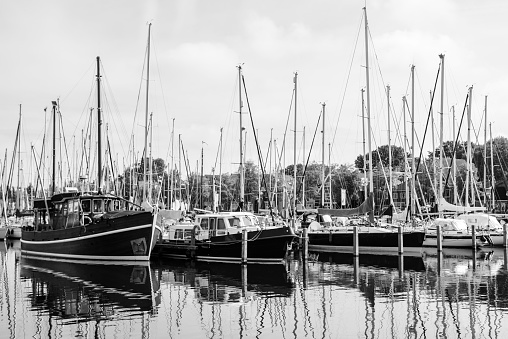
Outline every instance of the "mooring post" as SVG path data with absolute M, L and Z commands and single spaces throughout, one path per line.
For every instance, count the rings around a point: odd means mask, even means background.
M 437 250 L 438 252 L 442 252 L 442 238 L 441 225 L 437 225 L 436 227 L 437 231 Z
M 248 237 L 248 233 L 247 229 L 243 229 L 242 234 L 242 256 L 241 260 L 242 264 L 246 264 L 247 262 L 248 255 L 247 252 Z
M 398 254 L 403 254 L 404 250 L 403 249 L 403 228 L 402 226 L 398 226 Z
M 476 233 L 476 229 L 475 225 L 473 225 L 471 226 L 472 242 L 472 248 L 476 253 L 477 248 Z
M 358 230 L 358 226 L 353 226 L 353 255 L 355 256 L 359 256 L 359 241 Z
M 503 226 L 503 245 L 505 248 L 508 247 L 508 224 L 505 223 Z
M 303 251 L 302 256 L 304 260 L 307 260 L 308 258 L 308 244 L 309 240 L 308 235 L 308 228 L 304 228 L 303 231 Z

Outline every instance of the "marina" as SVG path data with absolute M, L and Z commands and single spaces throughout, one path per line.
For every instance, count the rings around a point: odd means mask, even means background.
M 446 249 L 439 255 L 433 249 L 424 249 L 419 257 L 411 256 L 361 255 L 310 252 L 308 261 L 303 261 L 297 253 L 292 253 L 283 264 L 272 265 L 211 263 L 203 262 L 153 260 L 145 263 L 116 262 L 112 263 L 78 262 L 35 258 L 21 254 L 19 240 L 1 242 L 0 306 L 2 310 L 0 317 L 1 338 L 45 337 L 52 338 L 85 337 L 108 338 L 138 337 L 142 338 L 183 337 L 197 338 L 258 337 L 319 338 L 325 337 L 370 338 L 416 337 L 421 338 L 454 338 L 477 337 L 500 338 L 508 336 L 508 290 L 507 254 L 505 249 L 472 251 L 464 249 Z
M 97 0 L 72 5 L 54 0 L 42 4 L 6 3 L 0 15 L 0 32 L 8 52 L 0 54 L 5 81 L 0 86 L 3 101 L 0 145 L 5 152 L 0 161 L 0 339 L 33 338 L 503 338 L 508 337 L 508 165 L 508 137 L 504 128 L 508 69 L 503 61 L 504 44 L 497 44 L 508 3 L 394 1 L 353 3 L 345 1 L 299 2 L 283 0 L 275 5 L 265 0 L 246 2 L 131 1 L 106 6 Z

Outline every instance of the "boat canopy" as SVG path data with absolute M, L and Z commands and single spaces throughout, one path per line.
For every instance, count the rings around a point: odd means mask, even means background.
M 445 231 L 463 231 L 468 232 L 469 227 L 465 221 L 461 219 L 457 219 L 435 218 L 432 223 L 431 228 L 436 228 L 436 226 L 440 225 L 442 230 Z

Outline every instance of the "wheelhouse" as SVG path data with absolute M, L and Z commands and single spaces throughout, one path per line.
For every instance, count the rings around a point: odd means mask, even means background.
M 51 199 L 36 199 L 34 202 L 34 227 L 36 231 L 55 230 L 81 226 L 96 222 L 109 213 L 115 213 L 124 211 L 141 210 L 140 206 L 132 203 L 120 197 L 108 194 L 104 195 L 83 194 L 76 192 L 70 192 L 53 195 Z

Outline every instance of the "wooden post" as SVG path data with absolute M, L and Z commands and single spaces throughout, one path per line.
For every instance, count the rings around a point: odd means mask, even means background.
M 508 246 L 508 224 L 505 223 L 503 226 L 503 245 L 506 249 Z
M 438 252 L 442 252 L 442 238 L 441 225 L 437 225 L 437 250 Z
M 472 242 L 472 248 L 475 252 L 477 250 L 476 233 L 476 229 L 475 225 L 473 225 L 471 226 Z
M 242 252 L 241 263 L 246 265 L 248 256 L 247 253 L 248 233 L 247 229 L 243 229 L 242 234 Z
M 402 226 L 398 226 L 398 254 L 403 254 L 404 250 L 403 249 L 403 230 Z
M 308 228 L 304 228 L 303 231 L 303 251 L 302 255 L 304 260 L 307 260 L 308 256 L 308 244 L 309 240 L 308 235 Z
M 193 247 L 195 246 L 196 236 L 196 230 L 197 226 L 194 226 L 191 232 L 191 246 Z
M 355 256 L 359 256 L 359 243 L 358 230 L 358 226 L 353 226 L 353 255 Z

